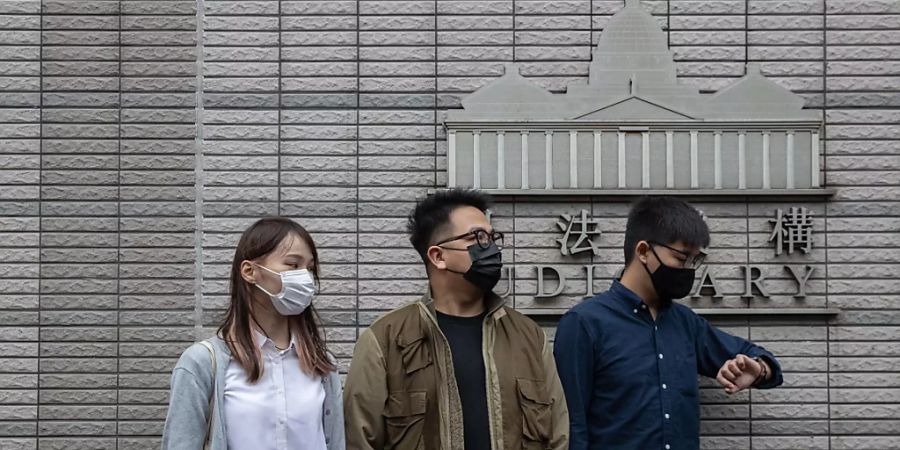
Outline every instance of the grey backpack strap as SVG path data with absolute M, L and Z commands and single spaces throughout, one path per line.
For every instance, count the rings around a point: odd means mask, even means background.
M 210 447 L 212 420 L 214 412 L 216 384 L 217 362 L 215 348 L 208 340 L 205 340 L 200 342 L 210 353 L 212 369 L 212 388 L 209 397 L 209 413 L 207 419 L 207 426 L 206 437 L 204 443 L 204 449 L 209 449 Z

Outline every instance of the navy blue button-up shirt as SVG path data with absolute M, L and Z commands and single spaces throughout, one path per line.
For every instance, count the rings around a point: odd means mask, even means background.
M 676 303 L 668 308 L 659 310 L 655 322 L 646 304 L 632 291 L 615 281 L 609 290 L 576 306 L 562 317 L 557 330 L 554 347 L 559 375 L 565 391 L 570 417 L 570 449 L 699 449 L 699 394 L 697 374 L 715 378 L 722 365 L 739 354 L 764 358 L 773 371 L 771 379 L 757 387 L 772 388 L 783 382 L 780 365 L 770 352 L 746 340 L 726 333 L 712 326 L 686 306 Z

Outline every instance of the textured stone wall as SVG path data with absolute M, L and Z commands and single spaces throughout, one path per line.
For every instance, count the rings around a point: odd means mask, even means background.
M 501 1 L 0 0 L 0 443 L 0 449 L 156 449 L 166 409 L 169 372 L 181 350 L 216 325 L 226 303 L 228 266 L 238 234 L 258 216 L 290 215 L 313 231 L 326 273 L 318 303 L 333 349 L 346 369 L 357 332 L 384 311 L 414 299 L 423 291 L 423 271 L 403 232 L 405 215 L 427 189 L 446 185 L 443 111 L 458 105 L 459 98 L 502 74 L 504 62 L 520 61 L 523 74 L 556 91 L 585 78 L 592 48 L 609 17 L 624 5 L 619 0 Z M 809 107 L 825 110 L 824 181 L 839 191 L 831 201 L 701 201 L 714 233 L 711 261 L 727 291 L 740 290 L 740 263 L 770 264 L 772 301 L 753 300 L 751 306 L 783 306 L 793 301 L 790 277 L 777 263 L 801 260 L 817 267 L 805 305 L 844 309 L 836 318 L 719 320 L 727 330 L 753 338 L 780 355 L 786 371 L 783 389 L 726 396 L 710 382 L 702 384 L 704 448 L 900 448 L 900 121 L 900 2 L 893 0 L 673 0 L 643 2 L 666 29 L 682 81 L 711 92 L 742 76 L 746 61 L 759 61 L 766 75 L 807 98 Z M 602 290 L 619 264 L 626 203 L 586 199 L 568 203 L 516 199 L 496 207 L 494 225 L 510 235 L 507 262 L 524 265 L 558 260 L 556 220 L 584 208 L 603 219 L 602 255 L 567 262 L 600 264 L 594 284 Z M 768 235 L 773 209 L 803 204 L 816 213 L 814 253 L 774 261 Z M 523 269 L 514 296 L 517 307 L 532 307 L 533 274 Z M 571 305 L 580 287 L 553 302 Z M 745 301 L 731 294 L 718 305 L 733 306 Z M 712 299 L 700 298 L 691 306 L 711 306 Z

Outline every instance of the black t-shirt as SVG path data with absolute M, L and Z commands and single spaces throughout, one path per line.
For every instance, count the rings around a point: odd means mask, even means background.
M 473 317 L 460 317 L 447 315 L 437 312 L 438 323 L 450 345 L 457 384 L 460 396 L 463 416 L 465 450 L 490 450 L 491 446 L 487 399 L 486 375 L 482 347 L 484 314 Z

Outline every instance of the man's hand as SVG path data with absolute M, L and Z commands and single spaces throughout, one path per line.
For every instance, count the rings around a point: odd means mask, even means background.
M 726 361 L 720 369 L 716 378 L 719 383 L 725 388 L 725 392 L 730 395 L 741 391 L 752 386 L 760 377 L 765 370 L 766 378 L 770 377 L 771 371 L 763 360 L 759 362 L 743 354 L 739 354 L 733 359 Z

